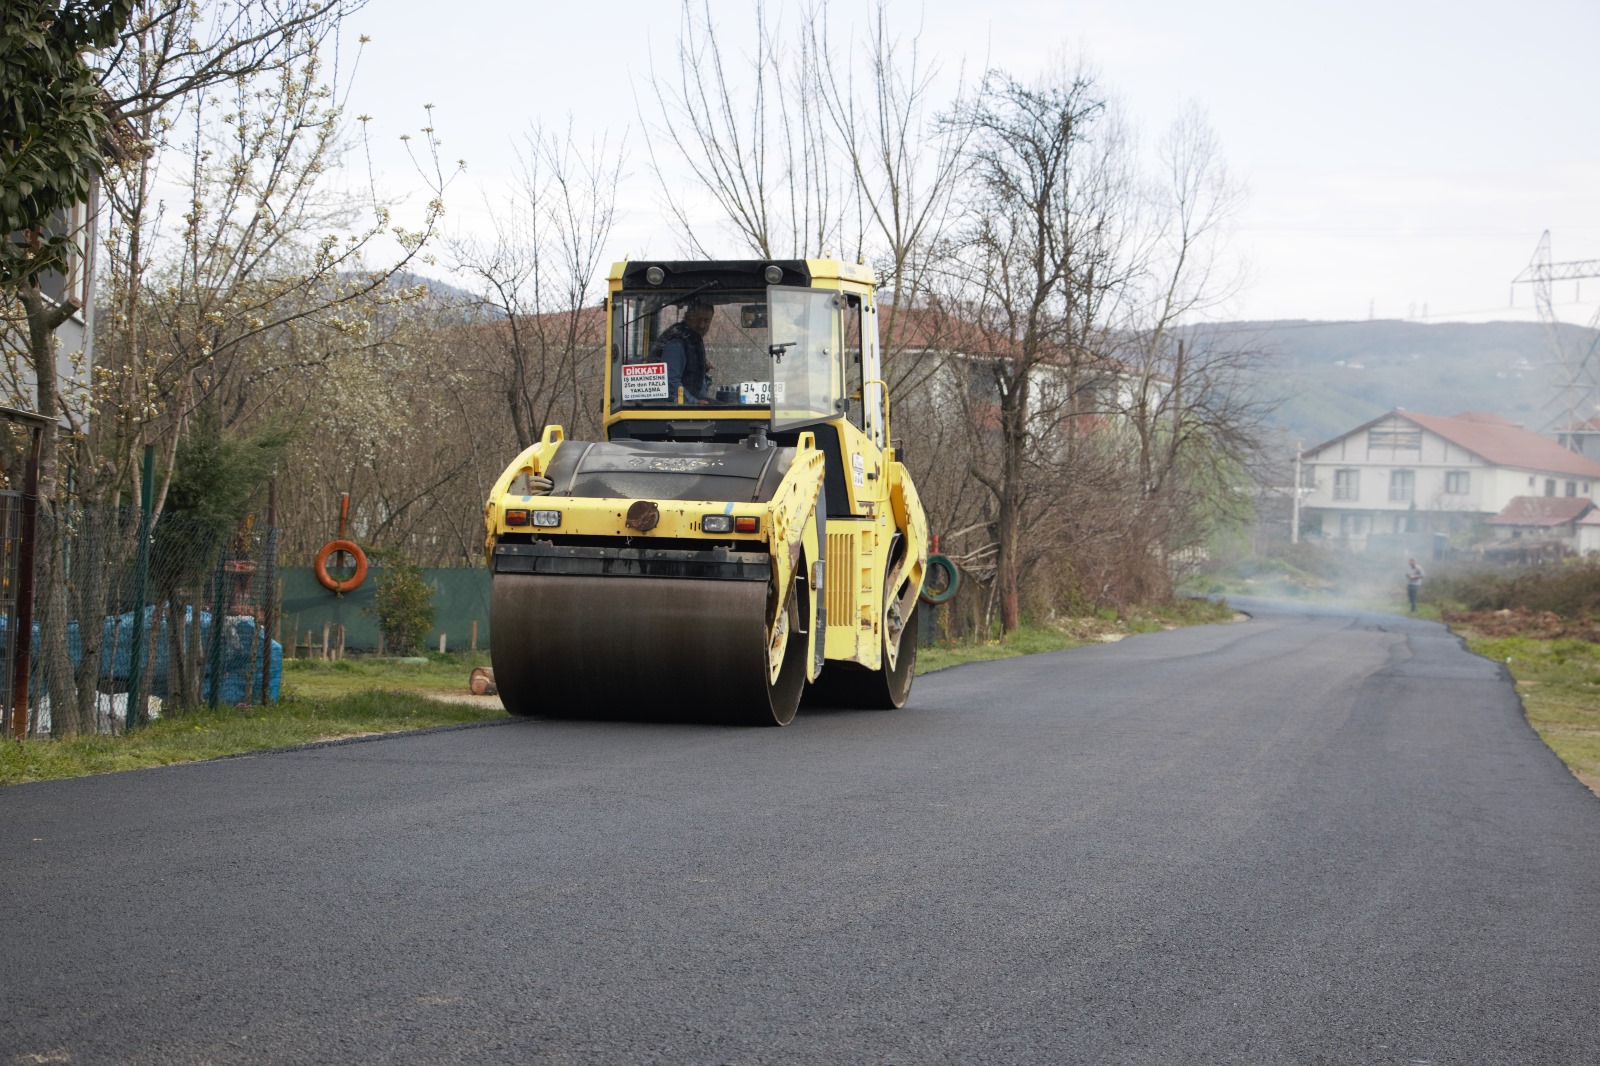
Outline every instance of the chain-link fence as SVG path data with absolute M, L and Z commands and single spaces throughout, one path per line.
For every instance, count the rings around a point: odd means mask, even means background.
M 36 559 L 35 621 L 27 706 L 31 733 L 120 732 L 162 715 L 174 715 L 196 706 L 276 701 L 281 679 L 282 649 L 271 637 L 276 586 L 276 532 L 246 523 L 238 529 L 184 515 L 164 515 L 150 525 L 141 517 L 78 509 L 62 515 L 40 515 Z

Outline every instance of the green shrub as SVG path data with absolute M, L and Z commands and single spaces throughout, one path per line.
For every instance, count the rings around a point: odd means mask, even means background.
M 374 553 L 377 564 L 374 604 L 365 611 L 375 619 L 389 651 L 394 655 L 407 656 L 414 654 L 425 638 L 434 620 L 433 588 L 423 579 L 421 569 L 392 553 Z
M 1518 571 L 1454 570 L 1441 573 L 1424 585 L 1425 594 L 1436 601 L 1458 603 L 1468 610 L 1478 611 L 1523 608 L 1538 612 L 1550 612 L 1569 620 L 1600 617 L 1600 562 L 1574 561 L 1564 565 Z

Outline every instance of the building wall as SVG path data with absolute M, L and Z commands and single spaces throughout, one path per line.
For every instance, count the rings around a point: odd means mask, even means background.
M 1576 551 L 1581 555 L 1587 555 L 1600 552 L 1600 525 L 1586 524 L 1579 523 L 1576 528 Z
M 1516 495 L 1570 495 L 1596 500 L 1600 482 L 1524 469 L 1492 466 L 1449 441 L 1397 416 L 1391 416 L 1302 457 L 1302 507 L 1314 530 L 1319 524 L 1324 538 L 1361 551 L 1368 535 L 1466 533 L 1482 520 L 1501 511 Z M 1348 490 L 1353 476 L 1355 491 L 1353 499 Z M 1355 472 L 1341 478 L 1340 471 Z
M 1399 419 L 1390 419 L 1307 454 L 1302 464 L 1302 486 L 1306 491 L 1303 506 L 1334 511 L 1359 511 L 1378 517 L 1415 512 L 1495 513 L 1504 503 L 1494 503 L 1503 491 L 1492 467 L 1447 441 Z M 1396 472 L 1410 472 L 1409 493 L 1395 478 Z M 1340 471 L 1353 471 L 1354 494 L 1352 499 L 1349 480 L 1340 477 Z M 1459 491 L 1461 475 L 1465 475 L 1465 492 Z

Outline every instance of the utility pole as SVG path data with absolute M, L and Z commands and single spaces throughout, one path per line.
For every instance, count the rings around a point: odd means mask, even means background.
M 1291 544 L 1298 544 L 1300 537 L 1300 505 L 1301 483 L 1301 467 L 1303 447 L 1303 440 L 1298 440 L 1296 447 L 1293 480 L 1291 488 L 1292 509 L 1291 526 Z

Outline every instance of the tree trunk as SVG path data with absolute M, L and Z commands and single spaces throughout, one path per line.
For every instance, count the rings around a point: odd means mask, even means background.
M 91 697 L 90 714 L 83 713 L 67 639 L 67 625 L 70 619 L 65 547 L 67 532 L 61 503 L 57 497 L 59 454 L 58 420 L 60 416 L 55 359 L 56 343 L 55 332 L 77 309 L 71 302 L 56 305 L 48 300 L 35 282 L 21 287 L 17 294 L 27 318 L 30 365 L 35 375 L 35 403 L 37 412 L 48 421 L 41 433 L 38 489 L 40 526 L 45 543 L 44 562 L 36 588 L 44 590 L 45 602 L 36 614 L 40 628 L 39 656 L 51 705 L 52 736 L 71 735 L 93 729 Z
M 1001 476 L 997 504 L 997 537 L 999 548 L 996 576 L 1003 634 L 1009 634 L 1020 626 L 1020 561 L 1024 495 L 1026 490 L 1026 450 L 1030 444 L 1028 429 L 1031 359 L 1022 359 L 1016 366 L 1006 368 L 1000 387 Z

